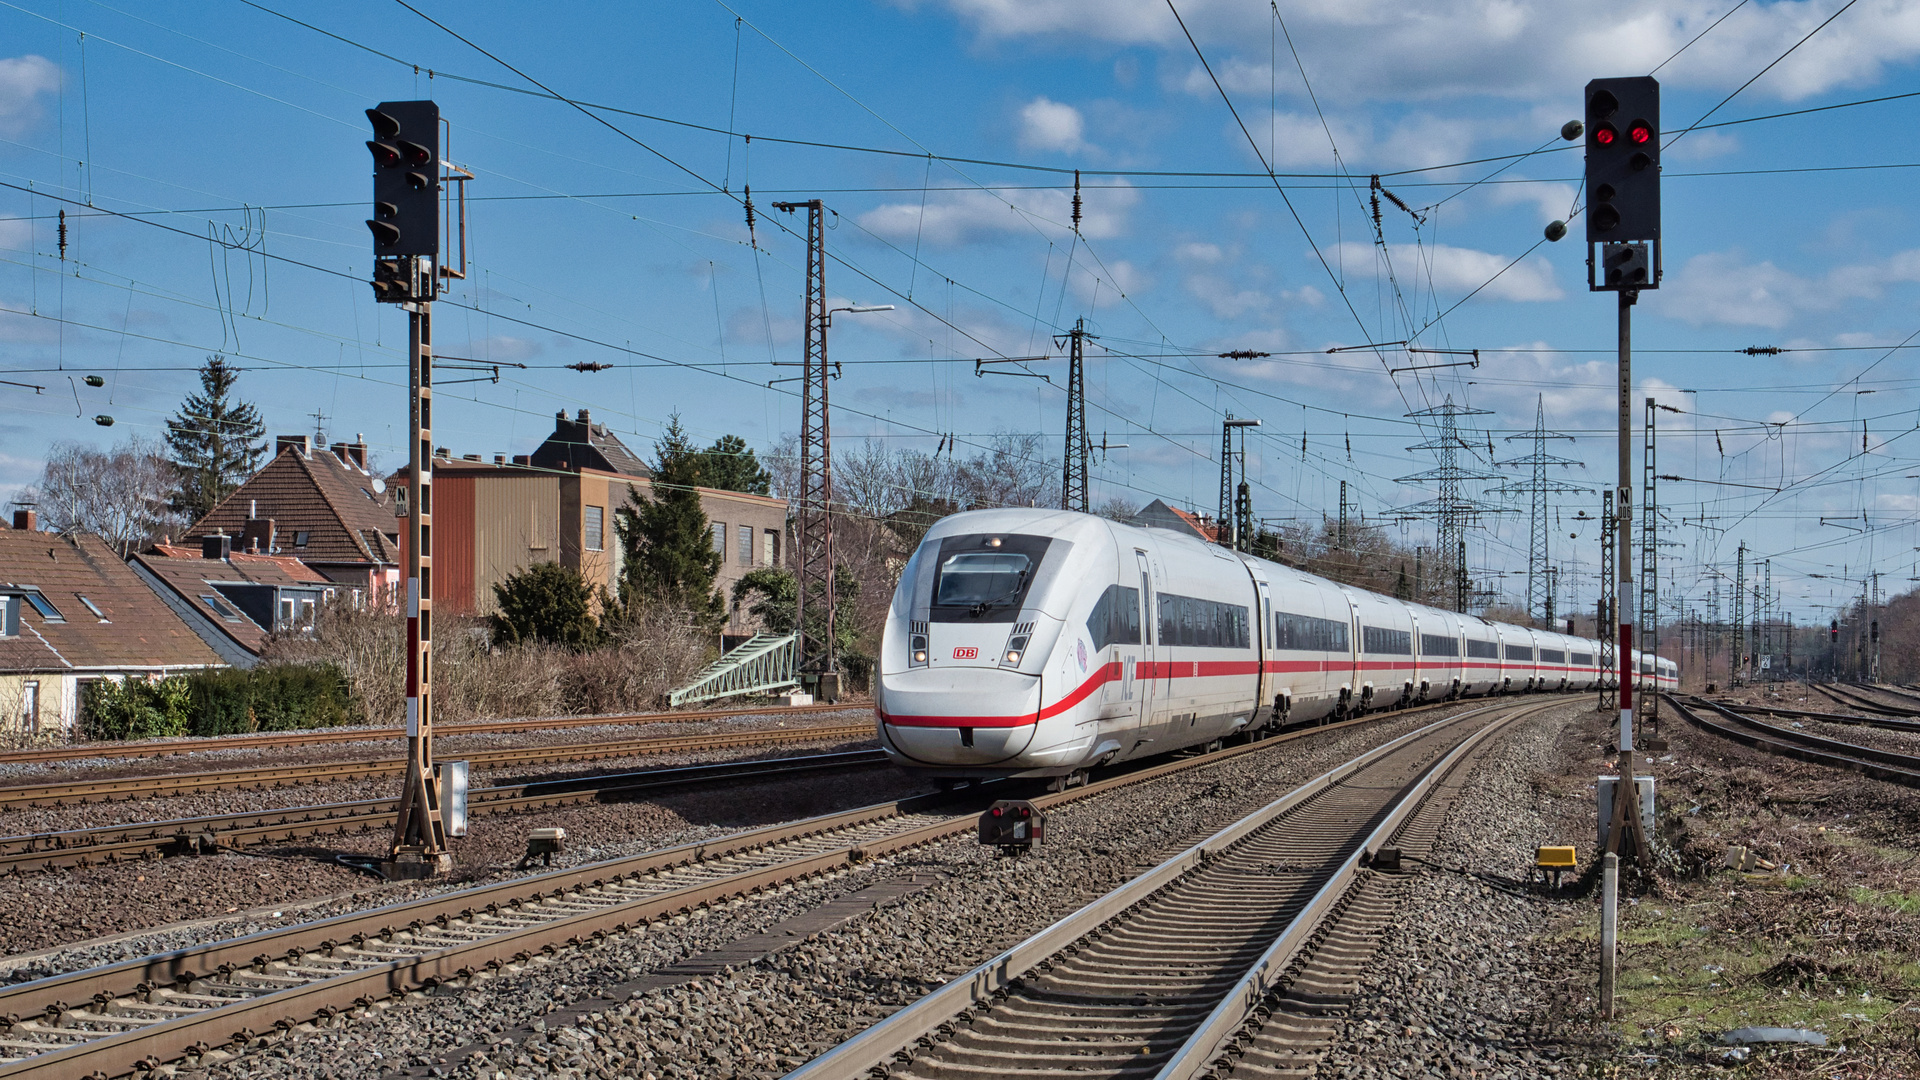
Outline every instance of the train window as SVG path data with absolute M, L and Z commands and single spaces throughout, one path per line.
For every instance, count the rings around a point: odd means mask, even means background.
M 999 602 L 1020 591 L 1028 575 L 1031 561 L 1023 554 L 995 552 L 959 554 L 948 557 L 940 567 L 935 603 L 944 606 L 969 606 Z
M 1159 598 L 1160 644 L 1245 649 L 1250 645 L 1248 607 L 1162 593 Z
M 1450 635 L 1421 634 L 1421 653 L 1426 656 L 1459 656 L 1458 640 Z
M 1095 606 L 1087 624 L 1094 650 L 1101 650 L 1111 644 L 1140 645 L 1139 594 L 1137 589 L 1112 584 L 1105 591 Z
M 1540 659 L 1543 663 L 1560 664 L 1565 664 L 1565 653 L 1560 650 L 1554 650 L 1542 649 L 1540 652 Z
M 1281 650 L 1332 652 L 1344 652 L 1348 650 L 1348 625 L 1339 621 L 1282 612 L 1274 614 L 1274 648 Z
M 1506 649 L 1506 658 L 1511 661 L 1533 661 L 1533 650 L 1531 646 L 1508 645 Z
M 1500 654 L 1497 642 L 1468 639 L 1466 643 L 1468 656 L 1473 657 L 1492 659 L 1498 659 Z
M 1363 626 L 1363 651 L 1370 654 L 1411 655 L 1411 632 L 1371 626 Z
M 1579 653 L 1577 652 L 1572 654 L 1572 663 L 1577 666 L 1588 667 L 1594 667 L 1594 658 L 1592 654 L 1588 653 Z

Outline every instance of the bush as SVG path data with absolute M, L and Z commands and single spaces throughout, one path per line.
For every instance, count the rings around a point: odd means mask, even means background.
M 104 680 L 87 684 L 82 703 L 82 733 L 89 739 L 116 740 L 190 735 L 203 736 L 335 726 L 356 722 L 345 680 L 333 665 L 271 665 L 250 670 L 213 669 L 151 681 L 129 678 L 119 682 Z

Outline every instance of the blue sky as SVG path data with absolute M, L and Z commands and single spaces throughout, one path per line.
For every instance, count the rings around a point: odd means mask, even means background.
M 702 441 L 733 431 L 763 449 L 798 427 L 798 403 L 769 361 L 798 359 L 804 251 L 769 203 L 818 195 L 834 210 L 827 283 L 835 303 L 896 304 L 893 312 L 835 319 L 834 437 L 933 449 L 951 432 L 963 454 L 998 431 L 1062 433 L 1061 360 L 1032 365 L 1054 380 L 974 377 L 973 357 L 1037 355 L 1079 317 L 1101 338 L 1089 361 L 1090 428 L 1125 444 L 1096 465 L 1093 497 L 1212 504 L 1221 413 L 1262 418 L 1248 458 L 1261 517 L 1314 520 L 1335 510 L 1342 479 L 1370 520 L 1433 496 L 1400 478 L 1433 467 L 1411 412 L 1452 399 L 1490 412 L 1465 420 L 1481 473 L 1523 454 L 1538 398 L 1584 493 L 1556 498 L 1553 559 L 1564 568 L 1561 608 L 1592 609 L 1598 491 L 1613 477 L 1613 297 L 1586 292 L 1581 232 L 1549 245 L 1540 230 L 1578 205 L 1579 149 L 1555 138 L 1591 77 L 1659 72 L 1666 130 L 1915 93 L 1920 6 L 1892 2 L 1444 3 L 1180 3 L 1180 12 L 1246 128 L 1244 135 L 1163 0 L 911 0 L 873 4 L 415 5 L 444 28 L 399 4 L 16 2 L 0 10 L 0 378 L 47 389 L 0 388 L 0 497 L 33 480 L 50 443 L 157 436 L 208 352 L 233 357 L 272 432 L 364 433 L 387 466 L 403 463 L 405 316 L 371 302 L 365 107 L 384 99 L 434 97 L 452 126 L 449 157 L 474 173 L 472 276 L 437 309 L 440 353 L 527 364 L 501 380 L 441 388 L 435 440 L 459 453 L 525 453 L 550 429 L 554 410 L 587 408 L 644 451 L 674 411 Z M 1662 500 L 1671 523 L 1662 588 L 1698 602 L 1746 542 L 1802 619 L 1858 591 L 1840 578 L 1877 567 L 1891 593 L 1914 577 L 1920 412 L 1911 366 L 1920 252 L 1912 203 L 1914 97 L 1691 131 L 1664 154 L 1665 283 L 1636 309 L 1636 389 L 1684 412 L 1661 415 Z M 1513 597 L 1525 590 L 1526 517 L 1508 513 L 1470 531 L 1470 564 Z M 1435 355 L 1329 348 L 1411 338 L 1428 348 L 1481 349 L 1480 367 L 1387 375 Z M 1371 173 L 1420 216 L 1386 204 L 1377 235 L 1365 206 Z M 1084 169 L 1081 241 L 1068 229 L 1072 168 Z M 607 126 L 540 91 L 524 75 L 603 110 Z M 759 216 L 751 245 L 738 197 L 749 184 Z M 1429 542 L 1430 524 L 1394 521 L 1407 544 Z M 68 258 L 59 259 L 53 215 L 69 210 Z M 1265 360 L 1219 360 L 1230 348 L 1274 353 Z M 1281 173 L 1285 199 L 1261 173 L 1261 155 Z

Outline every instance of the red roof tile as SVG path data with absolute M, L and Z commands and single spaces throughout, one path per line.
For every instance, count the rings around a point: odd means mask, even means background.
M 270 519 L 276 524 L 278 553 L 311 564 L 397 564 L 399 522 L 394 515 L 394 501 L 370 473 L 326 449 L 302 450 L 296 445 L 282 445 L 281 452 L 190 530 L 193 537 L 224 533 L 235 538 L 236 547 L 249 519 Z M 296 543 L 304 533 L 306 545 Z
M 65 536 L 42 532 L 0 530 L 0 582 L 13 589 L 34 588 L 64 619 L 49 619 L 29 604 L 22 604 L 20 636 L 0 639 L 0 670 L 128 669 L 222 664 L 220 659 L 104 542 L 92 536 Z

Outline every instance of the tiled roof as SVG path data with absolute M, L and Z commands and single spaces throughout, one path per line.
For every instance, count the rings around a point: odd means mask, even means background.
M 267 642 L 270 631 L 246 615 L 214 586 L 218 583 L 299 586 L 330 583 L 327 579 L 291 558 L 233 553 L 228 560 L 203 558 L 199 551 L 172 545 L 159 545 L 134 559 L 175 593 L 178 603 L 190 607 L 203 623 L 210 624 L 251 653 L 258 654 Z M 223 600 L 226 610 L 209 607 L 203 598 L 210 595 Z
M 394 564 L 398 562 L 397 528 L 392 494 L 377 490 L 375 477 L 328 449 L 303 450 L 297 445 L 283 444 L 278 454 L 189 531 L 195 537 L 224 532 L 234 538 L 235 549 L 250 517 L 275 521 L 279 554 L 293 556 L 309 564 L 372 563 Z M 296 544 L 301 533 L 306 534 L 307 544 Z
M 20 636 L 0 639 L 0 670 L 122 669 L 214 665 L 223 661 L 99 538 L 7 529 L 0 531 L 0 582 L 15 588 L 34 587 L 65 620 L 52 622 L 29 604 L 22 604 Z M 100 615 L 87 607 L 89 600 Z
M 649 467 L 603 425 L 592 421 L 588 410 L 581 409 L 575 419 L 568 419 L 564 410 L 556 414 L 556 430 L 531 454 L 530 463 L 535 468 L 569 471 L 597 470 L 644 478 L 652 476 Z

